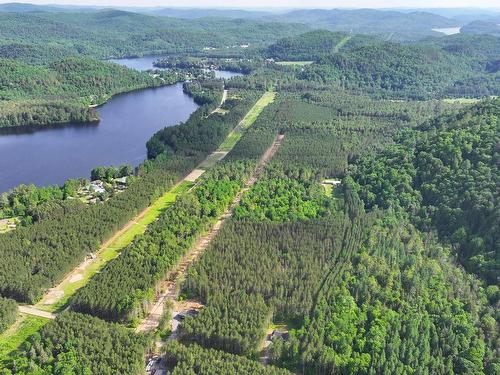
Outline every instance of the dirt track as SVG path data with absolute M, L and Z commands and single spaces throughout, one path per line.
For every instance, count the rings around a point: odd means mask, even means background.
M 234 208 L 239 204 L 244 193 L 255 183 L 267 164 L 275 154 L 280 146 L 284 137 L 283 135 L 278 135 L 272 145 L 266 151 L 261 158 L 257 167 L 252 175 L 246 182 L 244 186 L 238 193 L 228 209 L 221 215 L 217 221 L 209 231 L 198 239 L 192 248 L 169 274 L 166 280 L 162 284 L 160 290 L 164 291 L 157 297 L 155 304 L 151 308 L 148 315 L 140 324 L 137 328 L 137 332 L 147 332 L 156 329 L 163 314 L 165 305 L 168 300 L 172 301 L 174 305 L 174 311 L 177 313 L 183 313 L 182 307 L 177 302 L 180 286 L 189 266 L 206 250 L 212 240 L 217 234 L 225 221 L 232 216 Z

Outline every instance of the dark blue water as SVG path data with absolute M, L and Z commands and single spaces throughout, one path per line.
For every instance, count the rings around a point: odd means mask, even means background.
M 111 59 L 110 61 L 127 67 L 129 68 L 143 71 L 154 68 L 154 62 L 163 57 L 160 56 L 148 56 L 144 57 L 137 58 L 115 59 Z M 228 79 L 238 76 L 242 76 L 244 74 L 234 72 L 226 71 L 215 70 L 215 78 Z
M 22 183 L 43 186 L 62 183 L 69 178 L 89 177 L 91 171 L 94 167 L 104 165 L 120 165 L 126 163 L 136 166 L 146 159 L 146 141 L 159 129 L 187 120 L 192 112 L 196 110 L 197 106 L 192 99 L 183 93 L 182 84 L 159 88 L 147 89 L 117 96 L 98 109 L 101 119 L 100 124 L 75 124 L 46 128 L 37 127 L 32 129 L 4 129 L 0 131 L 0 192 L 6 191 Z

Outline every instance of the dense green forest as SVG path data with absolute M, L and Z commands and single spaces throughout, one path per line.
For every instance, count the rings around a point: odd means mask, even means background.
M 71 179 L 65 182 L 63 186 L 56 186 L 42 187 L 38 188 L 33 185 L 20 185 L 9 192 L 3 193 L 0 197 L 0 219 L 5 218 L 17 217 L 20 221 L 22 225 L 28 225 L 43 219 L 46 219 L 69 212 L 73 206 L 76 210 L 82 202 L 68 200 L 76 197 L 78 189 L 86 183 L 84 179 L 77 180 Z
M 351 49 L 355 46 L 359 46 L 363 44 L 372 44 L 377 42 L 377 38 L 359 35 L 354 35 L 338 32 L 333 32 L 325 30 L 316 30 L 310 32 L 281 39 L 267 48 L 266 52 L 266 56 L 280 61 L 315 61 L 323 56 Z
M 397 131 L 412 127 L 445 111 L 460 106 L 460 104 L 450 104 L 437 101 L 411 102 L 396 102 L 372 99 L 367 96 L 357 96 L 342 91 L 334 92 L 311 91 L 303 93 L 290 93 L 279 95 L 275 102 L 267 107 L 253 126 L 230 154 L 229 158 L 247 158 L 258 157 L 271 143 L 277 133 L 286 134 L 283 144 L 272 162 L 281 164 L 285 170 L 293 170 L 294 175 L 313 175 L 319 177 L 343 176 L 350 162 L 361 155 L 382 149 L 392 142 L 392 137 Z
M 171 340 L 165 349 L 167 354 L 165 358 L 167 362 L 173 367 L 172 375 L 190 375 L 194 374 L 205 375 L 233 374 L 250 375 L 258 374 L 265 375 L 285 375 L 290 374 L 287 370 L 271 367 L 265 367 L 255 361 L 239 356 L 230 354 L 220 351 L 209 349 L 205 349 L 197 345 L 193 345 L 186 347 Z
M 350 262 L 346 262 L 343 272 L 338 272 L 327 278 L 319 292 L 315 306 L 310 316 L 299 329 L 292 330 L 290 340 L 286 342 L 276 340 L 272 348 L 274 363 L 299 369 L 306 374 L 369 374 L 374 373 L 495 374 L 498 369 L 498 336 L 494 310 L 488 306 L 483 289 L 450 261 L 448 250 L 435 242 L 433 238 L 421 234 L 410 225 L 391 215 L 383 215 L 372 227 L 363 245 L 353 253 Z
M 356 189 L 368 208 L 376 206 L 383 208 L 402 209 L 424 230 L 436 228 L 441 238 L 452 244 L 458 257 L 467 269 L 480 275 L 491 283 L 497 283 L 500 270 L 499 255 L 499 240 L 496 228 L 500 222 L 498 207 L 499 202 L 498 187 L 500 183 L 498 167 L 498 150 L 500 122 L 500 99 L 484 102 L 451 115 L 447 115 L 425 123 L 413 131 L 401 135 L 398 144 L 378 155 L 361 160 L 352 171 L 352 177 L 356 182 Z
M 500 43 L 498 37 L 490 36 L 479 37 L 463 35 L 440 38 L 430 38 L 414 44 L 403 44 L 385 41 L 371 37 L 329 32 L 320 30 L 283 39 L 268 47 L 262 54 L 277 60 L 302 60 L 315 62 L 294 71 L 295 78 L 309 83 L 314 82 L 348 90 L 367 92 L 376 97 L 395 99 L 421 99 L 450 97 L 478 97 L 499 94 L 498 56 Z
M 15 301 L 10 299 L 0 297 L 0 334 L 4 331 L 12 324 L 13 324 L 17 316 L 17 305 Z
M 225 159 L 208 168 L 189 191 L 183 192 L 138 236 L 70 297 L 70 311 L 61 312 L 7 357 L 0 359 L 2 374 L 143 374 L 151 353 L 159 356 L 172 374 L 472 374 L 497 375 L 500 371 L 499 306 L 499 152 L 500 98 L 485 98 L 500 93 L 499 37 L 479 34 L 485 25 L 469 25 L 465 34 L 439 37 L 431 28 L 456 27 L 456 20 L 428 13 L 361 10 L 300 10 L 282 14 L 236 13 L 243 17 L 207 18 L 177 19 L 115 10 L 61 11 L 0 13 L 0 125 L 95 120 L 95 112 L 89 107 L 123 91 L 186 80 L 183 90 L 200 106 L 185 123 L 159 130 L 147 143 L 148 159 L 134 171 L 128 166 L 93 168 L 90 178 L 108 181 L 133 174 L 123 192 L 91 205 L 72 198 L 85 181 L 71 180 L 61 187 L 20 186 L 0 197 L 0 218 L 18 217 L 22 225 L 0 237 L 0 334 L 17 320 L 17 302 L 33 303 L 118 230 L 216 150 L 266 90 L 276 91 L 276 98 L 257 117 Z M 180 262 L 196 241 L 213 226 L 243 188 L 243 196 L 208 245 L 181 275 L 179 305 L 169 300 L 155 337 L 130 330 L 145 316 Z M 149 75 L 93 59 L 151 54 L 166 54 L 155 65 L 169 70 Z M 271 160 L 259 168 L 258 178 L 247 190 L 244 183 L 278 135 L 282 135 Z M 229 69 L 246 75 L 218 81 L 203 68 Z M 201 306 L 199 312 L 175 310 L 185 302 Z M 174 316 L 180 328 L 170 338 L 170 319 Z M 229 91 L 227 99 L 218 109 L 225 88 Z
M 111 262 L 83 288 L 76 294 L 71 303 L 72 309 L 91 314 L 110 320 L 132 322 L 142 318 L 155 295 L 159 282 L 167 276 L 169 271 L 189 249 L 200 234 L 206 231 L 228 206 L 241 187 L 244 178 L 250 174 L 251 164 L 222 165 L 220 170 L 208 172 L 201 183 L 189 194 L 179 197 L 174 204 L 167 208 L 153 224 L 149 226 L 145 234 L 137 237 L 132 244 L 125 249 L 120 257 Z
M 43 125 L 55 123 L 98 121 L 98 116 L 96 111 L 88 106 L 101 104 L 114 95 L 126 91 L 162 85 L 163 81 L 158 78 L 153 78 L 147 74 L 127 69 L 117 65 L 84 58 L 70 57 L 50 63 L 46 66 L 32 65 L 13 60 L 0 59 L 0 126 L 35 125 Z
M 57 319 L 44 326 L 39 332 L 24 343 L 16 355 L 6 361 L 6 365 L 10 370 L 5 370 L 4 374 L 38 374 L 42 375 L 57 374 L 101 374 L 105 375 L 120 374 L 140 375 L 144 373 L 144 352 L 150 345 L 150 339 L 145 336 L 136 334 L 120 325 L 107 323 L 99 319 L 85 315 L 69 312 L 64 312 Z

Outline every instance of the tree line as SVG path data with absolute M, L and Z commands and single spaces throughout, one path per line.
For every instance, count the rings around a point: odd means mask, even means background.
M 0 297 L 0 334 L 4 331 L 11 325 L 14 323 L 17 317 L 18 309 L 16 302 L 14 300 Z
M 172 375 L 186 375 L 190 374 L 209 375 L 217 375 L 223 373 L 229 375 L 285 375 L 290 374 L 287 370 L 278 368 L 271 366 L 265 366 L 255 361 L 239 356 L 211 349 L 207 349 L 197 345 L 184 346 L 172 340 L 166 345 L 164 357 L 168 365 L 173 368 Z
M 28 227 L 18 229 L 3 235 L 0 244 L 0 253 L 3 260 L 0 266 L 0 294 L 25 302 L 33 302 L 39 299 L 45 290 L 52 286 L 89 254 L 96 251 L 102 243 L 134 216 L 172 186 L 174 182 L 201 162 L 208 153 L 215 149 L 229 131 L 241 119 L 231 116 L 218 116 L 217 122 L 218 126 L 202 128 L 200 123 L 204 121 L 203 113 L 207 111 L 207 105 L 200 108 L 187 123 L 178 126 L 181 130 L 177 132 L 179 139 L 185 139 L 185 143 L 176 143 L 176 149 L 173 153 L 159 155 L 155 160 L 149 160 L 138 168 L 139 179 L 131 183 L 125 191 L 98 205 L 65 207 L 61 214 Z M 215 140 L 212 144 L 205 144 L 202 137 L 189 137 L 197 132 Z M 246 108 L 251 105 L 243 100 L 242 107 Z M 211 136 L 211 131 L 216 132 L 215 136 Z
M 91 316 L 70 312 L 64 312 L 55 319 L 47 324 L 37 333 L 28 339 L 6 362 L 7 369 L 2 370 L 1 374 L 19 374 L 34 373 L 43 375 L 56 374 L 101 374 L 105 375 L 120 374 L 134 374 L 138 375 L 144 373 L 144 353 L 151 344 L 151 338 L 141 334 L 137 334 L 117 324 L 111 324 Z
M 219 172 L 209 172 L 192 192 L 178 197 L 176 202 L 164 211 L 155 222 L 150 225 L 145 233 L 139 236 L 124 250 L 120 256 L 106 265 L 102 271 L 91 279 L 71 300 L 72 309 L 101 317 L 108 320 L 134 322 L 143 317 L 158 291 L 159 284 L 180 259 L 191 247 L 198 236 L 205 232 L 229 205 L 241 187 L 243 181 L 253 168 L 252 164 L 225 164 L 216 168 Z M 211 177 L 215 174 L 219 178 Z

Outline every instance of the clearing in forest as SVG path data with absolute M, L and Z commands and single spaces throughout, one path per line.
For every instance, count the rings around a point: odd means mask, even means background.
M 314 63 L 314 61 L 280 61 L 275 63 L 278 65 L 287 66 L 304 66 L 309 65 Z
M 347 35 L 349 36 L 345 36 L 334 48 L 333 51 L 334 53 L 338 53 L 341 49 L 352 37 L 351 35 Z

